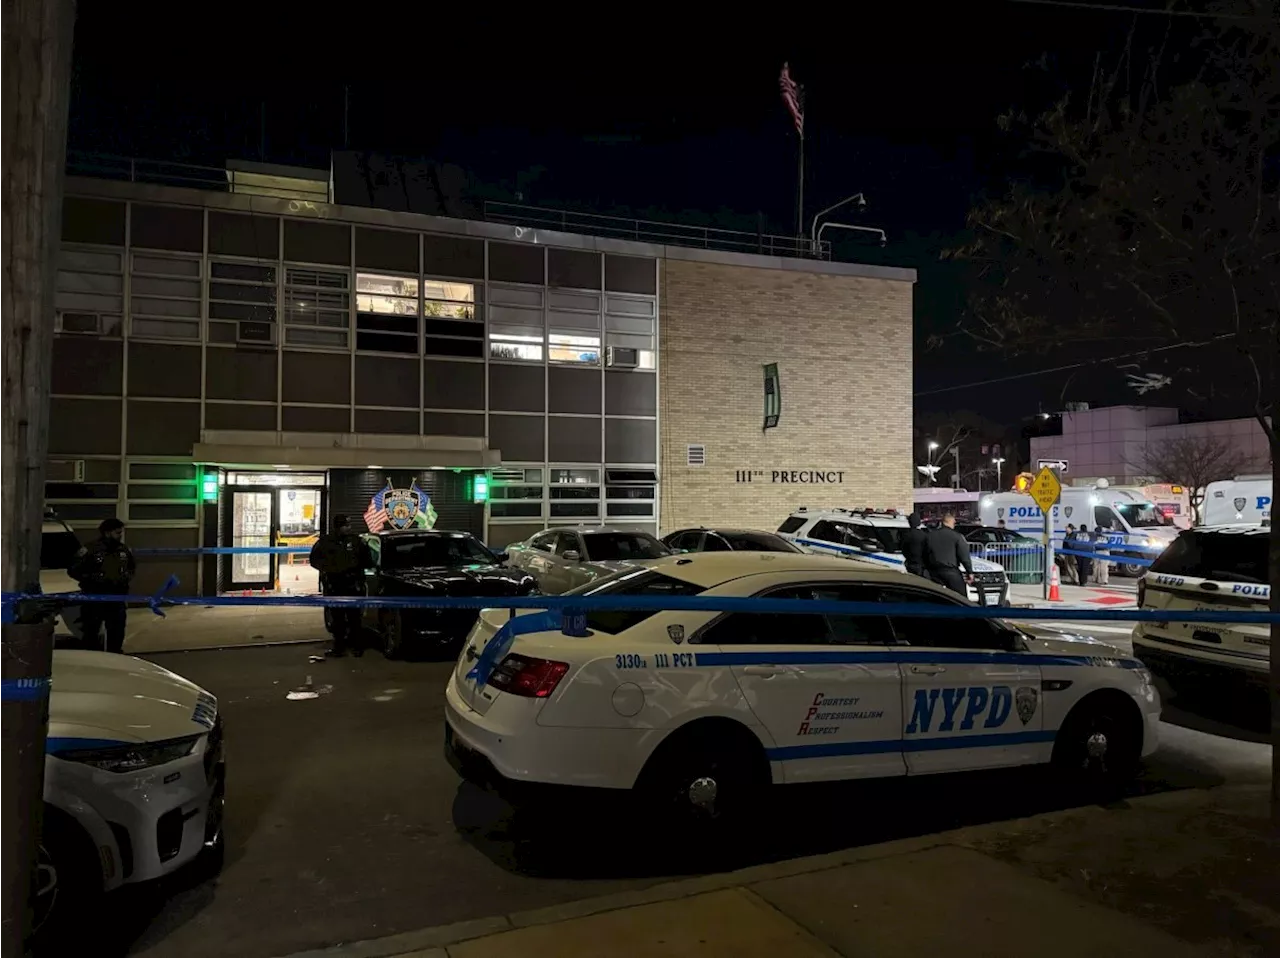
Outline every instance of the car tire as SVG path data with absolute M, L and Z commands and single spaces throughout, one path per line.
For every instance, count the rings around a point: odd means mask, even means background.
M 1119 570 L 1122 575 L 1133 578 L 1139 578 L 1147 571 L 1146 567 L 1140 564 L 1135 563 L 1119 564 Z
M 1135 777 L 1139 771 L 1142 743 L 1141 717 L 1136 714 L 1136 706 L 1117 695 L 1100 695 L 1085 700 L 1069 713 L 1056 736 L 1052 756 L 1053 765 L 1076 784 L 1089 789 L 1108 793 L 1117 790 Z
M 401 613 L 397 611 L 388 614 L 383 618 L 381 631 L 382 651 L 385 659 L 392 660 L 404 657 L 404 638 L 403 621 Z
M 103 894 L 101 866 L 93 841 L 74 820 L 56 808 L 46 805 L 37 855 L 37 866 L 31 891 L 32 913 L 32 949 L 38 953 L 57 953 L 78 941 L 83 929 L 94 925 Z
M 768 781 L 768 767 L 758 749 L 750 746 L 741 735 L 721 736 L 708 731 L 678 734 L 660 747 L 642 773 L 637 789 L 645 805 L 663 815 L 665 820 L 705 832 L 709 828 L 719 831 L 740 821 L 761 798 Z

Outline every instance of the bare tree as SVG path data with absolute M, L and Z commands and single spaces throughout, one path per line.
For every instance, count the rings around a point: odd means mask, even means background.
M 1272 422 L 1280 363 L 1280 181 L 1275 161 L 1280 152 L 1280 1 L 1233 0 L 1217 5 L 1235 15 L 1230 19 L 1206 18 L 1204 32 L 1189 43 L 1176 36 L 1169 16 L 1164 34 L 1139 51 L 1134 32 L 1118 61 L 1107 66 L 1100 57 L 1082 95 L 1065 95 L 1046 112 L 1012 112 L 1000 120 L 1027 157 L 1027 167 L 1002 194 L 981 202 L 969 213 L 970 241 L 949 255 L 971 264 L 976 280 L 967 311 L 955 334 L 968 335 L 981 345 L 1008 353 L 1053 350 L 1056 356 L 1091 359 L 1120 354 L 1133 357 L 1139 368 L 1130 381 L 1143 391 L 1181 385 L 1188 395 L 1232 402 L 1252 413 L 1269 440 L 1273 470 L 1280 448 Z M 1280 612 L 1280 527 L 1273 527 L 1270 549 L 1271 609 Z M 1280 655 L 1271 656 L 1272 739 L 1280 746 Z M 1272 809 L 1280 824 L 1280 751 L 1274 748 Z
M 1184 486 L 1188 491 L 1195 521 L 1199 522 L 1205 487 L 1212 482 L 1229 479 L 1260 467 L 1248 455 L 1224 439 L 1212 437 L 1182 437 L 1149 444 L 1128 464 L 1149 477 L 1150 481 Z

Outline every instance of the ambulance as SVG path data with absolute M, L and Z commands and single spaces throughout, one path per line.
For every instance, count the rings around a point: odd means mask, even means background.
M 1271 517 L 1272 491 L 1272 477 L 1263 475 L 1250 475 L 1208 484 L 1201 507 L 1201 525 L 1269 525 Z
M 1117 570 L 1125 575 L 1136 577 L 1142 575 L 1148 565 L 1181 531 L 1162 509 L 1133 489 L 1110 487 L 1104 479 L 1092 487 L 1064 487 L 1058 504 L 1052 508 L 1054 542 L 1062 542 L 1068 523 L 1078 528 L 1085 524 L 1092 532 L 1102 528 L 1106 533 L 1106 547 Z M 979 506 L 983 525 L 996 526 L 1002 522 L 1009 529 L 1029 536 L 1042 536 L 1044 529 L 1044 515 L 1029 494 L 1011 492 L 985 496 Z

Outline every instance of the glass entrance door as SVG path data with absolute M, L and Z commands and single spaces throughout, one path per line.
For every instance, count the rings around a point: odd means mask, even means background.
M 240 490 L 232 488 L 231 493 L 231 526 L 230 545 L 234 548 L 267 548 L 273 546 L 275 490 Z M 230 589 L 274 589 L 276 580 L 276 555 L 268 552 L 236 552 L 231 555 Z

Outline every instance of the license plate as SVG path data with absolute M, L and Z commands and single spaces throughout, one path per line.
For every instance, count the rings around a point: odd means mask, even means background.
M 999 595 L 987 593 L 984 597 L 984 604 L 987 606 L 997 606 L 999 603 Z

